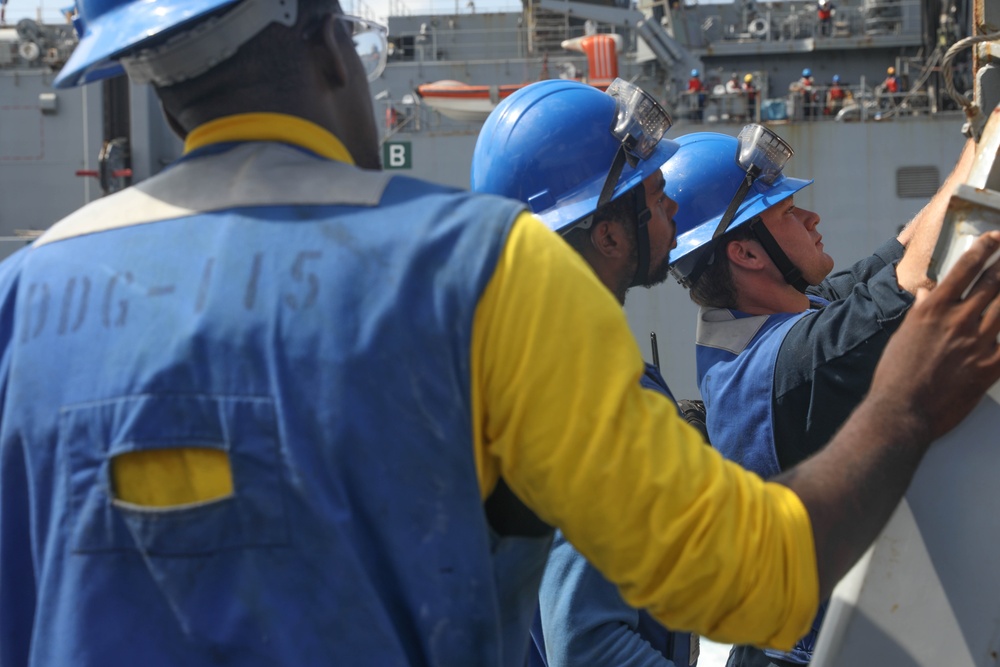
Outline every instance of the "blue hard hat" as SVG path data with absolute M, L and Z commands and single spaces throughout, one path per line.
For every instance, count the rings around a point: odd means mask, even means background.
M 678 204 L 678 210 L 674 217 L 677 231 L 677 247 L 671 251 L 670 261 L 682 275 L 687 275 L 700 255 L 698 251 L 708 244 L 730 202 L 746 176 L 746 172 L 736 161 L 738 143 L 736 137 L 712 132 L 698 132 L 679 137 L 676 142 L 680 148 L 661 169 L 665 179 L 665 193 Z M 789 197 L 814 181 L 788 177 L 781 172 L 770 186 L 761 180 L 755 180 L 727 229 L 732 229 L 748 222 L 765 210 Z
M 610 130 L 616 118 L 617 106 L 614 97 L 594 87 L 570 80 L 554 79 L 530 84 L 511 95 L 498 105 L 486 120 L 477 140 L 470 172 L 471 190 L 496 194 L 526 202 L 550 229 L 561 232 L 594 212 L 603 186 L 622 143 Z M 624 165 L 610 200 L 615 199 L 639 184 L 663 164 L 677 149 L 676 142 L 660 139 L 647 159 Z
M 802 70 L 802 76 L 807 77 L 808 77 L 812 76 L 810 68 L 806 68 Z
M 839 75 L 835 75 L 837 74 L 833 75 L 832 80 L 835 83 L 839 83 L 840 79 Z
M 121 74 L 123 68 L 114 60 L 119 56 L 142 46 L 164 32 L 184 25 L 228 5 L 234 4 L 237 0 L 76 0 L 78 14 L 83 26 L 83 33 L 79 43 L 55 80 L 55 87 L 62 88 L 75 86 Z
M 698 77 L 699 75 L 699 70 L 697 69 L 692 69 L 690 75 L 690 76 L 694 77 Z

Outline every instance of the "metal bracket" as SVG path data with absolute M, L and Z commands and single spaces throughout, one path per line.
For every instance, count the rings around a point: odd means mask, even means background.
M 1000 151 L 1000 106 L 996 107 L 986 123 L 976 147 L 976 155 L 966 183 L 958 185 L 949 202 L 943 225 L 928 268 L 928 276 L 933 280 L 937 280 L 947 272 L 964 250 L 968 248 L 976 237 L 988 230 L 1000 230 L 1000 165 L 997 158 Z

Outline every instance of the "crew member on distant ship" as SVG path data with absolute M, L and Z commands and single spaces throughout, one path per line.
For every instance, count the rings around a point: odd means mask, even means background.
M 725 84 L 725 90 L 727 94 L 736 94 L 741 92 L 742 88 L 738 73 L 736 72 L 732 72 L 730 77 Z
M 817 8 L 817 18 L 819 26 L 819 32 L 821 36 L 830 36 L 832 33 L 832 19 L 834 11 L 834 7 L 830 0 L 819 0 Z
M 691 69 L 686 93 L 688 97 L 689 108 L 691 111 L 691 118 L 698 121 L 702 121 L 702 116 L 705 98 L 705 89 L 698 69 Z
M 812 73 L 810 68 L 804 68 L 799 79 L 790 86 L 791 91 L 799 93 L 798 94 L 802 117 L 808 118 L 813 115 L 815 100 L 814 81 Z
M 753 75 L 749 73 L 744 76 L 742 85 L 741 87 L 747 98 L 747 116 L 748 120 L 752 121 L 756 120 L 757 89 L 754 83 Z
M 693 68 L 690 73 L 690 79 L 689 77 L 687 92 L 701 92 L 703 89 L 703 84 L 701 80 L 699 70 Z
M 896 76 L 896 72 L 894 67 L 891 66 L 887 68 L 887 75 L 883 82 L 883 87 L 886 92 L 892 94 L 898 93 L 900 89 L 898 76 Z
M 387 132 L 388 131 L 394 130 L 397 126 L 399 122 L 399 116 L 398 112 L 393 104 L 389 103 L 386 107 L 385 118 Z
M 886 69 L 886 76 L 882 83 L 876 90 L 876 95 L 880 108 L 888 110 L 894 110 L 898 103 L 900 88 L 900 82 L 894 67 L 891 66 Z
M 670 255 L 675 275 L 689 287 L 692 300 L 701 306 L 697 338 L 697 376 L 706 409 L 710 442 L 726 456 L 767 479 L 811 456 L 838 430 L 868 390 L 878 358 L 910 307 L 917 288 L 931 285 L 925 273 L 953 186 L 966 177 L 974 151 L 970 141 L 958 165 L 936 196 L 899 235 L 845 271 L 830 275 L 834 260 L 825 252 L 817 214 L 797 206 L 793 196 L 813 182 L 778 174 L 767 183 L 757 179 L 749 190 L 741 188 L 749 174 L 736 160 L 737 146 L 768 141 L 769 148 L 781 141 L 760 126 L 747 126 L 738 139 L 718 133 L 693 133 L 678 138 L 679 151 L 663 168 L 667 193 L 678 202 L 677 223 L 681 249 Z M 822 608 L 810 631 L 789 653 L 746 646 L 734 646 L 727 667 L 758 667 L 809 664 L 823 615 Z M 722 219 L 727 208 L 737 212 L 728 224 Z M 712 237 L 721 224 L 725 234 Z
M 838 74 L 835 74 L 827 91 L 825 113 L 836 116 L 843 107 L 846 96 L 846 92 L 841 85 L 841 80 Z

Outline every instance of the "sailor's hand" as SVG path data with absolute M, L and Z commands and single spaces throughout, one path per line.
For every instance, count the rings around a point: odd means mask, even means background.
M 920 288 L 932 288 L 934 283 L 927 275 L 927 269 L 943 225 L 951 198 L 958 184 L 967 183 L 976 155 L 976 144 L 972 140 L 968 140 L 956 166 L 931 200 L 913 219 L 897 237 L 898 241 L 906 247 L 906 251 L 896 270 L 898 284 L 903 289 L 915 295 Z
M 895 335 L 891 339 L 876 370 L 870 396 L 889 409 L 904 411 L 914 419 L 923 421 L 928 434 L 933 438 L 939 437 L 957 425 L 977 404 L 987 389 L 1000 379 L 1000 348 L 997 341 L 1000 323 L 1000 261 L 982 271 L 987 262 L 1000 248 L 1000 232 L 990 232 L 980 237 L 933 290 L 919 290 L 914 304 Z

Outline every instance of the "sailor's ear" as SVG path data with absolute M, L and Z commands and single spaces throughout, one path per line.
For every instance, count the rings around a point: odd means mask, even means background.
M 741 240 L 733 240 L 726 244 L 725 255 L 733 265 L 749 269 L 759 269 L 764 266 L 763 257 L 760 245 L 752 240 L 743 239 Z
M 350 48 L 351 53 L 355 52 L 353 44 L 347 46 L 343 43 L 350 40 L 342 25 L 338 25 L 339 21 L 337 15 L 329 14 L 323 20 L 321 31 L 323 50 L 323 72 L 328 79 L 332 87 L 338 88 L 346 85 L 348 79 L 346 55 L 343 49 Z
M 629 253 L 627 238 L 621 223 L 606 218 L 595 222 L 590 234 L 591 244 L 600 254 L 606 257 L 622 257 Z

